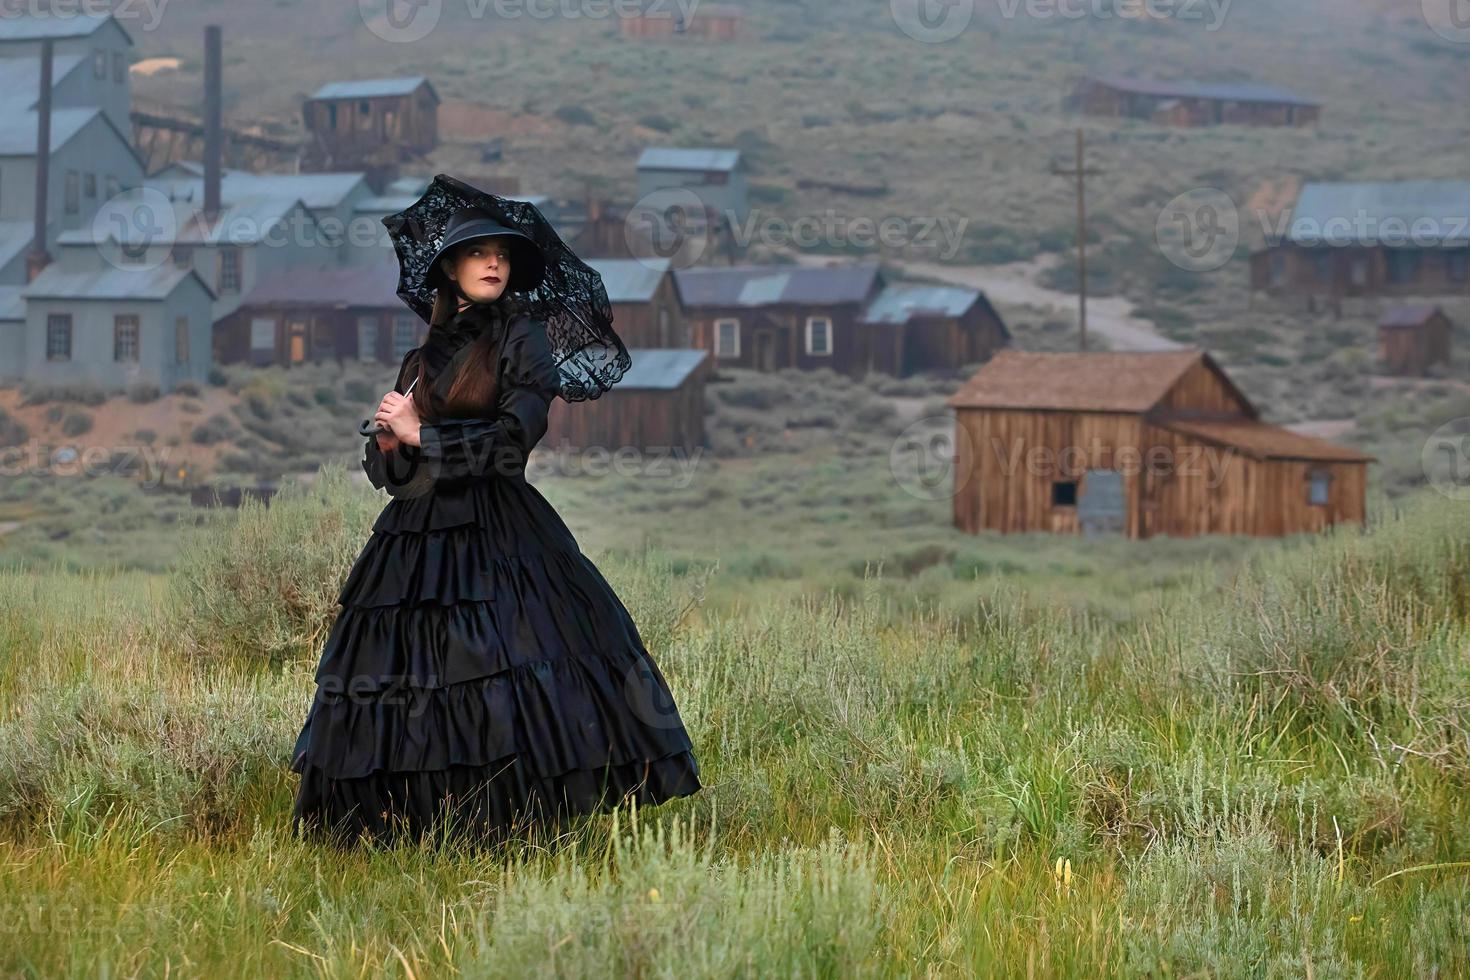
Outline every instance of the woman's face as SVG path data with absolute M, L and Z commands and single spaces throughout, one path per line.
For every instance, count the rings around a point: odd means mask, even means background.
M 475 302 L 485 303 L 499 299 L 504 292 L 510 275 L 509 247 L 501 236 L 471 240 L 457 247 L 447 256 L 441 259 L 443 270 L 450 279 L 459 283 L 462 290 Z

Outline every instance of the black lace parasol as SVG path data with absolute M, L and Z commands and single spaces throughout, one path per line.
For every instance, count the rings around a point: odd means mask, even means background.
M 631 365 L 631 355 L 613 328 L 611 305 L 600 274 L 582 261 L 562 241 L 548 220 L 529 202 L 500 197 L 442 173 L 437 175 L 419 200 L 405 210 L 383 218 L 401 265 L 397 294 L 424 322 L 430 322 L 436 289 L 425 281 L 451 215 L 465 207 L 481 208 L 505 225 L 528 235 L 541 248 L 545 261 L 545 275 L 537 289 L 524 293 L 506 293 L 503 300 L 510 315 L 525 313 L 544 324 L 561 372 L 561 396 L 568 402 L 597 398 L 620 380 Z

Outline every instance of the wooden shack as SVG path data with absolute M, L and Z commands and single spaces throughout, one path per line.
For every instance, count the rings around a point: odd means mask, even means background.
M 1074 103 L 1086 114 L 1143 119 L 1161 125 L 1196 127 L 1230 124 L 1261 126 L 1308 126 L 1319 121 L 1322 104 L 1283 89 L 1254 84 L 1148 80 L 1118 76 L 1089 77 L 1078 84 L 1073 94 Z
M 739 36 L 744 15 L 743 7 L 727 4 L 700 3 L 693 6 L 688 19 L 684 18 L 682 5 L 653 3 L 630 15 L 619 18 L 620 32 L 623 37 L 639 39 L 682 37 L 719 41 L 731 41 Z
M 903 377 L 922 371 L 941 371 L 985 361 L 1001 348 L 1011 345 L 1012 336 L 999 314 L 981 291 L 954 286 L 896 282 L 886 284 L 861 315 L 858 326 L 870 333 L 869 345 L 873 353 L 873 369 Z
M 440 99 L 432 84 L 422 76 L 333 82 L 322 87 L 303 103 L 304 125 L 310 137 L 302 155 L 302 170 L 314 171 L 368 170 L 381 165 L 393 166 L 427 154 L 439 145 L 438 110 Z
M 657 349 L 629 347 L 632 365 L 621 381 L 596 399 L 572 403 L 557 399 L 551 405 L 547 434 L 539 445 L 556 449 L 580 450 L 595 447 L 614 452 L 627 446 L 643 452 L 668 451 L 691 452 L 704 444 L 705 387 L 712 361 L 703 349 Z
M 626 345 L 650 348 L 690 347 L 668 259 L 611 259 L 589 258 L 585 262 L 600 275 L 612 306 L 615 330 Z
M 1046 532 L 1138 538 L 1214 534 L 1282 536 L 1366 519 L 1366 469 L 1373 456 L 1261 421 L 1257 410 L 1206 351 L 1185 349 L 1153 352 L 1040 353 L 1002 350 L 947 401 L 956 410 L 954 524 L 963 531 Z
M 1433 306 L 1410 306 L 1390 309 L 1381 318 L 1379 324 L 1380 358 L 1389 372 L 1396 375 L 1415 376 L 1426 376 L 1433 365 L 1449 365 L 1453 324 L 1441 308 Z

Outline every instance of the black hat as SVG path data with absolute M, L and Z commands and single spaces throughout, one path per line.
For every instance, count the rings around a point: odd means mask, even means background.
M 438 289 L 448 282 L 439 264 L 440 258 L 455 246 L 476 239 L 490 237 L 506 237 L 510 255 L 511 272 L 505 288 L 507 292 L 529 292 L 541 285 L 545 270 L 545 260 L 541 248 L 525 233 L 502 224 L 481 208 L 467 207 L 455 212 L 447 222 L 442 242 L 431 257 L 425 279 L 426 283 Z

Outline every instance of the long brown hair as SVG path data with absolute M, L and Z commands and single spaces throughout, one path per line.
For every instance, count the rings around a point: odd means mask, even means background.
M 416 364 L 411 371 L 418 379 L 411 397 L 420 419 L 430 423 L 446 417 L 467 417 L 483 414 L 494 405 L 498 392 L 498 366 L 500 346 L 507 331 L 486 331 L 471 342 L 477 349 L 471 351 L 443 399 L 435 397 L 426 378 L 426 366 L 421 355 L 415 358 Z M 430 332 L 445 328 L 458 312 L 460 300 L 452 287 L 447 284 L 437 291 L 430 322 Z M 510 311 L 504 308 L 501 315 L 508 316 Z

